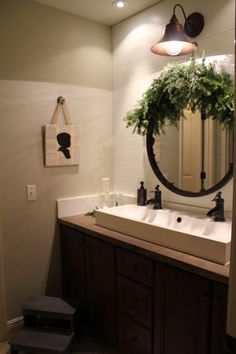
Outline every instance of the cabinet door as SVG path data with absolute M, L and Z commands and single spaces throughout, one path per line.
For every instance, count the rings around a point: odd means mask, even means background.
M 225 285 L 217 283 L 213 283 L 213 288 L 212 312 L 211 339 L 210 354 L 220 354 L 224 353 L 224 342 L 226 334 L 226 327 L 227 305 L 227 297 L 228 287 Z
M 150 331 L 146 328 L 140 325 L 133 321 L 129 318 L 122 314 L 120 314 L 118 324 L 119 322 L 119 348 L 123 353 L 132 354 L 152 354 L 152 336 Z
M 210 284 L 208 280 L 192 274 L 166 265 L 156 264 L 156 278 L 155 299 L 156 303 L 155 312 L 154 337 L 154 354 L 207 354 L 209 345 L 210 303 L 210 297 L 211 293 Z
M 86 275 L 87 297 L 90 321 L 96 325 L 97 330 L 109 340 L 114 343 L 116 338 L 116 322 L 117 324 L 116 315 L 115 290 L 115 251 L 114 246 L 110 245 L 110 244 L 92 237 L 86 236 L 85 240 L 86 246 Z
M 63 297 L 70 299 L 85 299 L 85 279 L 84 256 L 84 238 L 82 234 L 75 230 L 69 228 L 61 224 L 61 248 L 62 270 L 62 283 Z

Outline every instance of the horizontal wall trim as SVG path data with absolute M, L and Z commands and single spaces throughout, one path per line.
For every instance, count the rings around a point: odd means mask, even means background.
M 23 326 L 23 316 L 18 316 L 20 317 L 17 317 L 8 321 L 7 322 L 7 327 L 10 332 L 12 330 L 20 327 Z

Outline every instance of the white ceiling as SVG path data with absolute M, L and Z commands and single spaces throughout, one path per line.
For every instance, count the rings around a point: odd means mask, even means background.
M 122 9 L 113 8 L 112 4 L 113 0 L 34 0 L 43 4 L 63 10 L 73 14 L 76 14 L 89 19 L 108 25 L 113 25 L 153 5 L 164 0 L 126 0 L 128 6 Z

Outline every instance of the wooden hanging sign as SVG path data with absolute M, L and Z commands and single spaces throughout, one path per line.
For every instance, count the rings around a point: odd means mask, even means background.
M 58 97 L 57 102 L 56 108 L 52 117 L 51 124 L 46 124 L 45 131 L 45 165 L 49 167 L 50 166 L 58 166 L 79 165 L 79 126 L 71 124 L 68 108 L 65 101 L 64 97 Z M 59 117 L 61 110 L 66 124 L 58 124 L 59 120 Z

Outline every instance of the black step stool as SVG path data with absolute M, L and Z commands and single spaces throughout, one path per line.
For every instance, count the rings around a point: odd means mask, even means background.
M 20 351 L 31 353 L 42 354 L 69 354 L 71 351 L 73 340 L 74 333 L 68 334 L 57 333 L 41 331 L 28 328 L 23 328 L 18 330 L 14 336 L 9 343 L 11 348 L 11 354 L 16 354 Z
M 37 354 L 66 354 L 70 353 L 76 328 L 75 315 L 76 309 L 69 304 L 58 297 L 38 296 L 29 298 L 23 305 L 22 308 L 24 323 L 24 327 L 16 332 L 9 342 L 12 354 L 16 354 L 20 351 L 31 352 Z
M 75 332 L 75 315 L 76 309 L 60 298 L 59 297 L 39 296 L 32 296 L 22 305 L 22 309 L 24 321 L 24 326 L 29 327 L 46 329 L 46 328 L 60 331 L 71 332 Z

